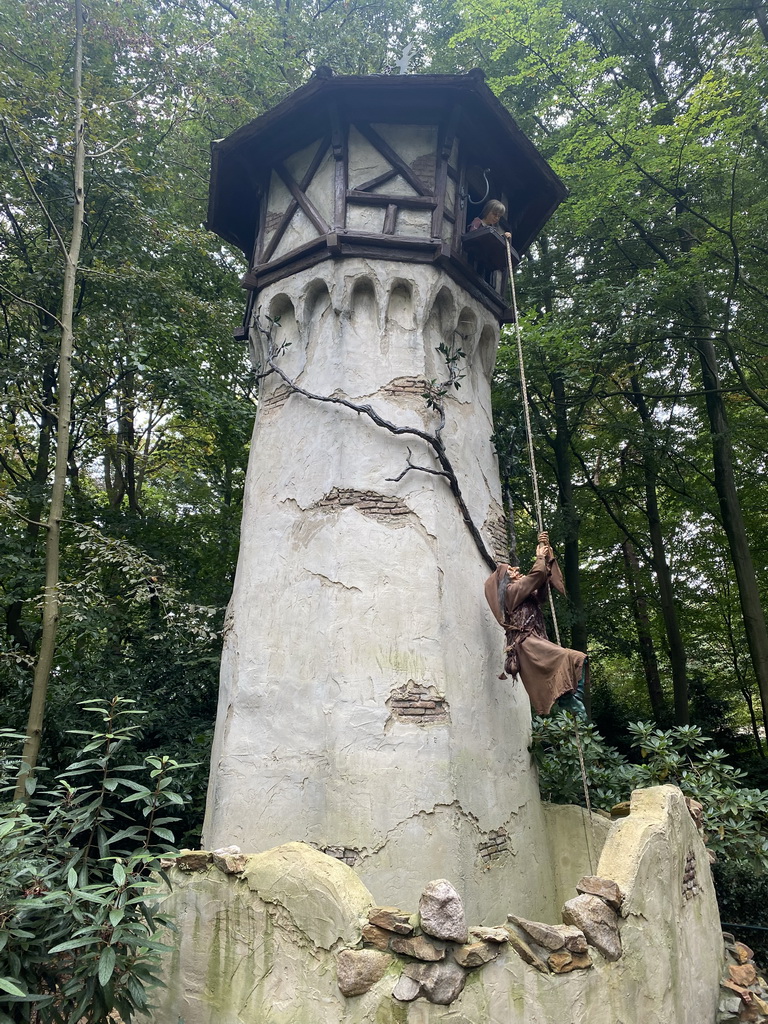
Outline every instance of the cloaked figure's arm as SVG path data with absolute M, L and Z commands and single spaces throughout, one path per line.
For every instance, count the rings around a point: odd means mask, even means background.
M 524 575 L 512 570 L 508 576 L 505 594 L 505 603 L 506 611 L 510 613 L 533 594 L 539 601 L 543 600 L 546 594 L 546 586 L 548 578 L 548 572 L 545 555 L 537 553 L 536 558 L 528 574 Z
M 522 574 L 517 567 L 511 567 L 505 563 L 501 563 L 485 583 L 486 598 L 493 613 L 499 623 L 504 626 L 505 617 L 534 593 L 541 604 L 546 598 L 548 581 L 560 592 L 564 593 L 563 579 L 546 532 L 538 534 L 538 541 L 535 560 L 530 571 L 527 575 Z
M 538 540 L 535 560 L 527 576 L 519 575 L 515 578 L 513 569 L 506 591 L 506 608 L 509 613 L 531 595 L 535 596 L 539 603 L 544 603 L 547 598 L 547 584 L 551 583 L 560 593 L 564 593 L 563 579 L 546 530 L 538 534 Z

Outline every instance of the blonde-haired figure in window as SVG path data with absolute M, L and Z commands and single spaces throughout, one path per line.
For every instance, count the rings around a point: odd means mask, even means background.
M 501 218 L 506 215 L 506 208 L 504 204 L 498 200 L 492 199 L 487 202 L 480 217 L 476 217 L 470 224 L 468 230 L 473 231 L 483 227 L 497 227 Z M 504 232 L 505 238 L 511 238 L 510 232 Z

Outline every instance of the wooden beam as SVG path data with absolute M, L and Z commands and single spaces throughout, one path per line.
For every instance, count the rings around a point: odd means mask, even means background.
M 433 197 L 388 195 L 380 193 L 366 193 L 351 189 L 347 194 L 348 201 L 357 204 L 387 206 L 392 204 L 405 208 L 430 210 L 434 208 L 436 201 Z
M 395 204 L 388 204 L 383 227 L 383 234 L 388 235 L 394 235 L 395 231 L 398 208 Z
M 442 136 L 439 142 L 436 155 L 435 188 L 436 204 L 432 218 L 431 231 L 432 237 L 438 238 L 442 236 L 442 225 L 447 185 L 448 163 L 456 136 L 457 126 L 462 111 L 461 104 L 455 104 L 445 125 L 441 128 Z
M 281 178 L 295 200 L 309 219 L 320 235 L 324 235 L 330 232 L 330 227 L 287 170 L 282 163 L 278 162 L 274 166 L 275 171 Z
M 334 174 L 334 204 L 333 225 L 334 231 L 343 231 L 346 225 L 347 160 L 348 150 L 346 134 L 346 125 L 342 122 L 337 102 L 330 106 L 331 142 L 335 161 Z
M 260 264 L 270 260 L 299 204 L 296 198 L 292 198 L 287 207 L 270 241 L 269 245 L 264 248 L 259 259 Z M 327 136 L 321 139 L 311 162 L 298 187 L 303 193 L 311 182 L 320 166 L 326 154 L 332 140 Z M 262 217 L 263 223 L 266 224 L 266 210 Z M 264 204 L 268 201 L 268 189 L 267 192 L 267 199 Z M 263 238 L 263 233 L 259 236 Z
M 360 122 L 354 125 L 360 133 L 387 160 L 414 189 L 420 195 L 432 195 L 432 190 L 428 188 L 388 143 L 368 124 Z
M 398 176 L 399 171 L 391 169 L 357 186 L 353 186 L 354 191 L 362 192 L 367 191 L 387 182 L 393 178 Z
M 288 224 L 296 211 L 298 207 L 298 203 L 295 199 L 291 199 L 282 217 L 275 230 L 269 243 L 262 253 L 260 261 L 262 263 L 269 262 L 286 229 Z

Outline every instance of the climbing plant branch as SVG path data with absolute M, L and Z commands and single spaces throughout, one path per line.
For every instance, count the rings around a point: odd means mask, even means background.
M 439 470 L 421 466 L 411 462 L 411 452 L 409 448 L 406 469 L 394 480 L 398 481 L 412 470 L 445 477 L 457 504 L 465 524 L 479 552 L 491 570 L 496 570 L 496 561 L 488 550 L 464 500 L 458 480 L 440 435 L 445 423 L 444 399 L 450 385 L 457 386 L 459 376 L 455 368 L 456 354 L 449 363 L 449 381 L 429 389 L 428 405 L 438 413 L 439 423 L 435 431 L 430 432 L 417 427 L 399 426 L 386 419 L 369 404 L 361 404 L 336 395 L 323 395 L 314 393 L 302 387 L 279 366 L 277 358 L 285 349 L 285 344 L 278 345 L 273 335 L 280 321 L 266 317 L 267 325 L 263 325 L 261 316 L 257 314 L 252 323 L 265 342 L 267 370 L 257 375 L 261 380 L 275 373 L 291 391 L 313 401 L 343 406 L 359 415 L 366 416 L 379 427 L 394 435 L 418 438 L 431 450 L 440 466 Z

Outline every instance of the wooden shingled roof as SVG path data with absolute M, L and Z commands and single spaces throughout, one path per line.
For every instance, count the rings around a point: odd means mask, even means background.
M 344 125 L 358 121 L 412 124 L 442 124 L 453 114 L 462 146 L 481 167 L 490 167 L 495 181 L 502 181 L 510 201 L 523 215 L 518 217 L 515 244 L 522 254 L 566 195 L 568 190 L 485 83 L 483 73 L 475 70 L 466 75 L 335 76 L 329 69 L 320 68 L 310 81 L 268 112 L 236 130 L 224 140 L 212 143 L 212 162 L 207 227 L 250 256 L 258 222 L 261 185 L 267 180 L 271 166 L 323 135 L 339 131 Z

